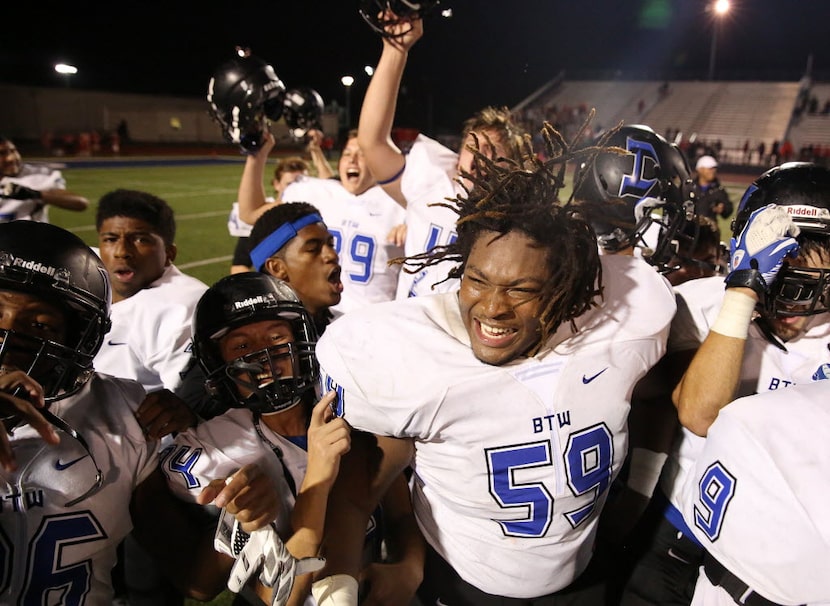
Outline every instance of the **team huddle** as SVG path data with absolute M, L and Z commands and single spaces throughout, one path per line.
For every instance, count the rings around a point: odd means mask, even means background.
M 365 2 L 361 13 L 383 40 L 381 56 L 363 102 L 358 129 L 348 135 L 335 175 L 309 176 L 302 161 L 276 171 L 272 198 L 262 185 L 275 140 L 268 126 L 288 110 L 294 136 L 314 142 L 320 125 L 302 107 L 319 105 L 308 91 L 287 92 L 268 63 L 244 53 L 219 68 L 208 86 L 211 111 L 226 136 L 246 153 L 232 223 L 241 227 L 233 272 L 208 286 L 176 268 L 175 215 L 166 201 L 147 192 L 119 188 L 100 198 L 96 211 L 97 248 L 45 220 L 49 203 L 80 211 L 89 205 L 58 177 L 30 179 L 11 140 L 0 138 L 3 174 L 0 237 L 0 602 L 11 604 L 111 605 L 117 593 L 129 604 L 181 604 L 185 597 L 207 602 L 229 588 L 235 603 L 314 606 L 813 605 L 830 604 L 829 558 L 830 366 L 830 169 L 806 162 L 784 163 L 758 175 L 735 208 L 728 252 L 698 212 L 691 168 L 681 150 L 646 125 L 620 125 L 590 140 L 567 140 L 545 123 L 539 150 L 505 108 L 485 107 L 464 123 L 461 147 L 453 151 L 421 133 L 406 152 L 391 142 L 397 95 L 408 54 L 423 34 L 423 15 L 437 3 Z

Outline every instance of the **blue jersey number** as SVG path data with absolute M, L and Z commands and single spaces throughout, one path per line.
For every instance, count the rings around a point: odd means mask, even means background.
M 88 510 L 59 516 L 45 517 L 36 533 L 30 541 L 26 575 L 27 580 L 22 594 L 18 603 L 22 606 L 42 606 L 56 599 L 65 606 L 76 606 L 84 604 L 90 590 L 90 581 L 92 574 L 92 562 L 87 560 L 66 565 L 62 564 L 64 549 L 73 545 L 107 539 L 107 535 L 93 515 Z M 14 545 L 0 532 L 0 562 L 3 570 L 0 594 L 8 590 L 12 574 L 11 565 L 14 560 L 12 552 Z
M 540 537 L 545 535 L 551 524 L 554 511 L 554 498 L 542 482 L 521 483 L 515 480 L 516 470 L 553 465 L 550 440 L 485 450 L 489 473 L 490 493 L 502 508 L 524 508 L 525 514 L 522 519 L 497 520 L 506 536 L 527 537 Z M 567 484 L 575 496 L 590 495 L 590 502 L 576 510 L 563 513 L 573 527 L 577 527 L 596 510 L 596 502 L 609 486 L 613 461 L 613 446 L 611 434 L 605 425 L 599 425 L 570 435 L 564 455 Z
M 709 539 L 714 542 L 719 537 L 728 505 L 734 496 L 737 480 L 720 462 L 715 462 L 707 468 L 699 483 L 699 489 L 698 500 L 694 507 L 694 517 L 695 525 L 702 530 Z
M 372 276 L 373 262 L 377 247 L 374 238 L 364 234 L 355 234 L 347 244 L 348 254 L 344 267 L 347 271 L 348 278 L 353 282 L 364 284 L 370 281 Z M 342 259 L 344 254 L 343 237 L 342 232 L 330 227 L 329 231 L 333 237 L 335 250 Z

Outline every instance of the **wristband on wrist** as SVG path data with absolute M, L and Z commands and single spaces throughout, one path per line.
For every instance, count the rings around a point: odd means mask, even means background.
M 750 288 L 757 293 L 762 298 L 768 290 L 768 286 L 760 271 L 756 269 L 744 269 L 742 270 L 736 270 L 729 273 L 725 280 L 726 288 L 743 287 Z
M 651 498 L 660 476 L 664 464 L 667 459 L 667 454 L 643 448 L 635 447 L 631 452 L 627 482 L 628 488 L 646 497 Z
M 725 293 L 722 305 L 717 317 L 709 330 L 725 336 L 747 340 L 749 327 L 757 302 L 750 296 L 733 290 L 727 289 Z

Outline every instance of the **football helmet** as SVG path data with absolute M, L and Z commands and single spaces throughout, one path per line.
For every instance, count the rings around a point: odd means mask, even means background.
M 360 0 L 359 11 L 360 15 L 372 29 L 376 33 L 384 37 L 393 37 L 402 35 L 410 30 L 402 32 L 394 36 L 386 31 L 386 28 L 398 24 L 406 19 L 421 18 L 432 9 L 439 4 L 439 0 Z M 393 14 L 388 15 L 387 10 Z
M 230 142 L 241 146 L 242 150 L 247 153 L 254 153 L 260 149 L 269 121 L 277 121 L 282 115 L 285 86 L 272 67 L 263 60 L 249 54 L 244 54 L 224 63 L 218 67 L 209 81 L 207 95 L 210 116 L 221 126 L 224 137 Z
M 825 255 L 830 254 L 830 170 L 822 166 L 805 162 L 789 162 L 773 168 L 765 172 L 750 185 L 742 197 L 731 226 L 733 237 L 737 237 L 745 226 L 752 212 L 772 203 L 785 207 L 800 231 L 797 241 L 803 246 L 811 240 L 823 248 Z M 830 311 L 830 267 L 820 268 L 794 267 L 785 262 L 773 283 L 763 311 L 771 316 L 806 316 Z
M 321 119 L 324 109 L 324 103 L 322 98 L 316 90 L 306 87 L 289 89 L 285 94 L 283 116 L 292 138 L 296 140 L 302 140 L 308 131 L 313 129 L 322 130 Z
M 236 408 L 246 407 L 258 414 L 269 414 L 283 411 L 299 403 L 306 392 L 314 388 L 319 376 L 319 369 L 315 354 L 317 336 L 312 319 L 291 287 L 286 282 L 256 271 L 225 276 L 207 290 L 196 305 L 192 327 L 194 354 L 207 376 L 206 387 L 209 394 L 221 398 L 230 406 Z M 287 320 L 291 325 L 294 341 L 251 352 L 226 362 L 220 354 L 219 341 L 230 331 L 242 325 L 278 318 Z M 278 369 L 286 358 L 290 361 L 293 371 L 291 376 L 283 376 Z M 240 394 L 238 386 L 252 393 L 245 398 Z M 268 375 L 268 380 L 261 383 L 256 375 Z
M 640 247 L 646 260 L 662 272 L 670 271 L 669 260 L 677 252 L 679 239 L 691 237 L 685 225 L 694 218 L 693 184 L 687 160 L 679 148 L 645 125 L 630 125 L 622 127 L 607 138 L 601 137 L 594 145 L 619 147 L 623 152 L 610 150 L 598 152 L 592 160 L 581 165 L 575 179 L 574 198 L 585 205 L 600 246 L 608 252 L 616 252 L 630 246 Z M 654 242 L 647 242 L 646 232 L 655 227 Z M 686 246 L 694 248 L 693 241 Z
M 0 289 L 24 292 L 38 296 L 65 311 L 67 334 L 63 343 L 25 334 L 19 330 L 1 329 L 0 365 L 9 365 L 23 370 L 42 385 L 46 402 L 50 403 L 73 394 L 83 386 L 93 373 L 93 361 L 110 326 L 111 292 L 109 278 L 105 267 L 97 255 L 76 235 L 51 224 L 22 220 L 0 224 Z

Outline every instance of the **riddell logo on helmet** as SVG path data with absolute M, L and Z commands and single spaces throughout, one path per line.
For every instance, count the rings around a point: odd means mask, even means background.
M 15 258 L 12 264 L 13 266 L 28 270 L 45 274 L 49 276 L 55 276 L 58 271 L 59 270 L 51 266 L 45 265 L 43 263 L 17 258 Z
M 234 301 L 233 308 L 237 310 L 262 304 L 269 304 L 274 302 L 273 296 L 269 294 L 270 295 L 260 295 L 248 298 L 241 301 Z
M 830 218 L 830 210 L 806 205 L 793 205 L 789 206 L 785 206 L 789 214 L 795 217 L 817 217 Z

